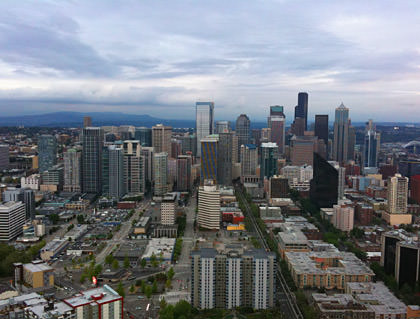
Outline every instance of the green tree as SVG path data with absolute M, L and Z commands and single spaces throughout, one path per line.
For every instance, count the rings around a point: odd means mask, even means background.
M 160 309 L 159 316 L 160 319 L 175 319 L 176 317 L 174 315 L 174 306 L 170 305 L 168 305 L 165 307 Z
M 127 269 L 130 267 L 130 262 L 128 256 L 125 256 L 124 261 L 124 268 Z
M 177 318 L 181 317 L 182 315 L 186 317 L 187 318 L 191 317 L 192 308 L 190 304 L 186 301 L 185 300 L 181 300 L 175 305 L 174 310 L 174 317 Z
M 117 259 L 114 259 L 112 263 L 112 268 L 116 270 L 119 269 L 119 263 Z
M 152 287 L 150 285 L 146 285 L 144 290 L 146 291 L 144 292 L 147 298 L 150 299 L 150 296 L 151 298 L 153 292 L 152 291 Z
M 141 268 L 145 269 L 144 268 L 146 267 L 147 261 L 145 258 L 142 258 L 140 264 Z
M 171 280 L 169 279 L 167 279 L 165 285 L 167 289 L 170 289 L 171 287 Z
M 105 263 L 109 265 L 111 265 L 113 263 L 114 259 L 114 257 L 110 254 L 111 255 L 107 255 L 105 259 Z
M 168 271 L 167 275 L 169 280 L 172 280 L 175 274 L 173 267 L 171 267 Z
M 133 283 L 130 287 L 130 291 L 129 289 L 130 293 L 134 293 L 135 291 L 135 287 Z
M 157 283 L 156 278 L 153 282 L 152 287 L 152 293 L 156 293 L 157 291 Z
M 125 297 L 125 290 L 123 285 L 121 281 L 120 281 L 116 290 L 116 291 L 120 296 Z
M 150 258 L 151 265 L 154 267 L 157 267 L 158 266 L 158 262 L 155 254 L 153 252 Z

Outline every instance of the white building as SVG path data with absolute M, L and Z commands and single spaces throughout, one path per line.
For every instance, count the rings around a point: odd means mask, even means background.
M 199 226 L 208 229 L 220 229 L 220 221 L 221 217 L 220 206 L 220 191 L 216 185 L 210 183 L 200 187 L 198 196 L 198 215 L 197 220 Z
M 310 185 L 310 181 L 312 180 L 313 176 L 313 170 L 312 166 L 304 165 L 302 166 L 287 166 L 283 167 L 281 171 L 284 176 L 288 179 L 289 183 L 289 187 L 292 188 L 309 187 Z
M 40 180 L 40 175 L 38 174 L 33 174 L 27 177 L 21 177 L 21 188 L 29 188 L 33 190 L 39 190 Z
M 332 220 L 332 223 L 336 228 L 346 232 L 348 232 L 352 230 L 354 225 L 354 207 L 344 204 L 339 203 L 338 205 L 334 205 L 333 208 L 334 212 Z
M 201 158 L 201 140 L 209 135 L 214 134 L 214 102 L 196 102 L 196 125 L 197 147 L 197 156 Z
M 12 240 L 22 234 L 23 228 L 24 223 L 25 225 L 26 215 L 25 204 L 19 201 L 19 202 L 10 201 L 0 205 L 0 241 L 7 242 Z
M 175 216 L 176 200 L 176 194 L 174 193 L 169 193 L 171 194 L 166 194 L 163 198 L 161 205 L 161 224 L 164 225 L 174 225 L 176 220 Z

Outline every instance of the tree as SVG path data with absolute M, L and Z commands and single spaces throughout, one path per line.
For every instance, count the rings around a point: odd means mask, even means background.
M 134 293 L 135 291 L 135 287 L 133 283 L 130 287 L 130 291 L 129 289 L 130 293 Z
M 166 283 L 165 285 L 167 289 L 170 289 L 171 287 L 171 281 L 172 280 L 168 279 L 167 278 Z
M 174 310 L 174 317 L 177 318 L 181 317 L 182 315 L 186 317 L 187 318 L 191 317 L 191 313 L 192 309 L 191 305 L 186 301 L 185 300 L 181 300 L 175 305 Z
M 144 292 L 147 298 L 148 298 L 149 300 L 152 295 L 152 287 L 150 285 L 146 285 L 145 290 L 145 292 Z
M 109 265 L 111 265 L 113 263 L 114 259 L 114 257 L 110 254 L 111 255 L 107 255 L 105 259 L 105 263 Z
M 112 263 L 112 268 L 116 270 L 119 269 L 119 264 L 118 260 L 114 259 Z
M 147 261 L 145 258 L 142 258 L 140 264 L 141 268 L 145 269 L 144 268 L 146 267 Z
M 170 305 L 168 305 L 165 307 L 160 309 L 159 316 L 160 319 L 175 319 L 176 317 L 174 315 L 174 306 Z
M 94 269 L 94 275 L 97 276 L 102 272 L 102 268 L 103 269 L 101 264 L 97 264 Z
M 173 267 L 171 267 L 168 272 L 167 275 L 169 280 L 172 280 L 175 274 Z
M 127 269 L 130 267 L 130 262 L 128 256 L 125 256 L 124 261 L 124 268 Z
M 157 282 L 158 281 L 154 280 L 152 286 L 152 293 L 156 293 L 157 291 Z
M 125 297 L 125 290 L 123 285 L 121 281 L 120 281 L 116 290 L 116 291 L 120 296 Z
M 150 261 L 153 267 L 157 267 L 158 265 L 157 259 L 155 254 L 153 252 L 150 258 Z

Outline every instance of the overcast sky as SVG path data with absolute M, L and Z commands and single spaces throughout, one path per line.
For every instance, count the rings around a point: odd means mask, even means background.
M 262 120 L 267 116 L 269 104 L 284 105 L 289 119 L 297 102 L 297 92 L 303 91 L 309 92 L 309 106 L 311 121 L 314 114 L 332 113 L 342 101 L 350 110 L 350 116 L 355 122 L 372 118 L 378 121 L 420 121 L 420 1 L 371 1 L 312 1 L 253 1 L 249 0 L 195 1 L 140 1 L 75 0 L 71 1 L 4 1 L 0 1 L 0 116 L 41 113 L 53 111 L 119 111 L 168 118 L 195 118 L 195 101 L 214 100 L 216 119 L 231 119 L 244 112 L 254 120 Z

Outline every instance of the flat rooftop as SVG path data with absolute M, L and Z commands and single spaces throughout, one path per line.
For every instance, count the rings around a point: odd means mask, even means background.
M 41 263 L 36 263 L 32 262 L 34 263 L 28 263 L 23 265 L 24 268 L 32 272 L 38 272 L 53 271 L 54 269 L 47 264 L 43 262 Z
M 83 305 L 92 303 L 101 304 L 107 303 L 121 299 L 123 298 L 108 285 L 104 285 L 103 287 L 99 287 L 92 289 L 84 291 L 77 295 L 68 299 L 65 299 L 64 302 L 72 308 L 76 308 Z

